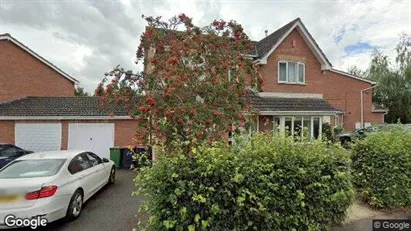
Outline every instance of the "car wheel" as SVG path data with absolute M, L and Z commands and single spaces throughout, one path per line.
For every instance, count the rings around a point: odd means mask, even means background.
M 110 172 L 109 179 L 108 183 L 111 184 L 113 184 L 115 182 L 116 172 L 115 168 L 113 167 L 112 167 Z
M 71 199 L 70 202 L 67 213 L 66 217 L 70 220 L 72 220 L 77 219 L 80 215 L 83 205 L 83 195 L 81 191 L 82 190 L 76 190 Z

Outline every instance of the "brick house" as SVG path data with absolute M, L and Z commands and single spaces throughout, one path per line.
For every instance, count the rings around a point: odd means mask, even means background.
M 284 130 L 286 126 L 295 134 L 303 127 L 307 127 L 310 136 L 317 137 L 321 134 L 321 127 L 324 122 L 328 122 L 333 126 L 341 126 L 346 130 L 351 131 L 357 128 L 384 122 L 384 115 L 388 110 L 372 103 L 372 89 L 376 86 L 374 82 L 334 69 L 326 56 L 319 47 L 302 22 L 299 17 L 259 41 L 254 41 L 255 51 L 249 54 L 259 66 L 263 82 L 262 91 L 250 96 L 252 104 L 259 112 L 259 117 L 255 125 L 256 130 L 261 131 Z
M 388 111 L 379 105 L 373 104 L 372 99 L 372 89 L 376 87 L 376 83 L 333 68 L 331 63 L 310 34 L 300 18 L 297 18 L 267 36 L 259 41 L 253 41 L 254 47 L 248 55 L 258 66 L 263 83 L 261 92 L 249 94 L 248 96 L 252 106 L 260 112 L 258 118 L 250 118 L 254 122 L 253 131 L 283 131 L 287 128 L 293 134 L 297 134 L 305 127 L 311 138 L 321 136 L 323 123 L 329 123 L 332 127 L 340 126 L 349 131 L 374 124 L 384 123 L 384 114 Z M 148 60 L 154 55 L 152 48 L 148 52 Z M 148 62 L 145 70 L 150 70 L 151 66 Z
M 0 102 L 10 101 L 28 96 L 72 96 L 75 88 L 75 84 L 78 84 L 78 81 L 48 61 L 8 34 L 0 34 L 0 41 Z
M 0 40 L 0 142 L 11 143 L 26 149 L 35 151 L 67 149 L 87 149 L 95 152 L 103 157 L 108 157 L 110 147 L 128 145 L 132 144 L 135 127 L 132 119 L 120 108 L 102 109 L 100 100 L 96 97 L 74 97 L 74 89 L 78 81 L 48 61 L 8 34 L 1 34 Z M 110 116 L 110 111 L 114 111 L 114 116 Z

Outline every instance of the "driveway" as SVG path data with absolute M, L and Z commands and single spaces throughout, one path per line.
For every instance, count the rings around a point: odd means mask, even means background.
M 143 200 L 143 196 L 131 196 L 131 192 L 135 190 L 133 180 L 136 174 L 135 172 L 128 170 L 117 170 L 116 181 L 113 185 L 106 186 L 86 202 L 83 208 L 81 216 L 77 220 L 70 222 L 66 222 L 61 220 L 51 223 L 47 228 L 41 230 L 50 230 L 67 231 L 71 230 L 110 231 L 130 231 L 137 226 L 137 214 L 139 206 Z

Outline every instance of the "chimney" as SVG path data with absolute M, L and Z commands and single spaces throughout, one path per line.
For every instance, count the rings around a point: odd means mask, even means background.
M 265 30 L 265 36 L 267 37 L 268 34 L 268 30 Z

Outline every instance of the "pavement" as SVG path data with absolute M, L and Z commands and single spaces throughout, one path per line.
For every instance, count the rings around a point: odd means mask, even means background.
M 69 231 L 73 230 L 102 231 L 130 231 L 137 226 L 138 220 L 137 214 L 139 206 L 140 206 L 144 198 L 141 196 L 133 196 L 131 195 L 135 188 L 133 181 L 136 175 L 135 171 L 127 170 L 117 170 L 116 179 L 115 183 L 112 185 L 108 185 L 103 188 L 85 203 L 81 215 L 77 220 L 69 222 L 65 221 L 64 219 L 53 222 L 46 227 L 38 230 Z M 31 229 L 23 229 L 27 231 Z
M 331 231 L 373 231 L 373 221 L 378 219 L 382 220 L 387 219 L 410 219 L 410 214 L 404 211 L 399 210 L 393 211 L 379 211 L 372 209 L 367 205 L 363 203 L 357 201 L 349 208 L 347 218 L 343 225 L 339 226 L 335 226 L 331 228 Z

